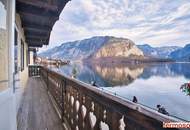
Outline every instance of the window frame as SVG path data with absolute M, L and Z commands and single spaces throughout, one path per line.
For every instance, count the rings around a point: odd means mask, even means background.
M 24 65 L 26 64 L 24 64 L 25 60 L 24 61 L 25 58 L 24 53 L 25 55 L 24 50 L 24 42 L 21 38 L 21 50 L 20 54 L 21 62 L 21 73 L 24 69 Z

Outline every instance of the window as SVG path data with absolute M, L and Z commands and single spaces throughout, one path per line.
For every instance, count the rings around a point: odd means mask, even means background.
M 25 70 L 24 69 L 24 58 L 25 60 L 24 55 L 24 43 L 22 39 L 21 42 L 21 71 Z
M 15 28 L 14 39 L 15 42 L 14 47 L 14 64 L 15 68 L 14 66 L 15 70 L 14 73 L 15 71 L 15 75 L 18 71 L 18 33 L 16 29 Z
M 30 50 L 28 48 L 28 64 L 30 64 Z
M 28 66 L 30 61 L 28 60 L 30 59 L 29 56 L 29 49 L 26 49 L 26 65 Z

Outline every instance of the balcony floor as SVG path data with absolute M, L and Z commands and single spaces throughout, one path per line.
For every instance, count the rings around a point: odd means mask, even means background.
M 40 78 L 36 78 L 32 77 L 34 78 L 29 78 L 27 86 L 25 89 L 22 99 L 21 105 L 18 112 L 17 119 L 18 130 L 64 130 L 64 128 L 59 117 L 58 116 L 56 112 L 44 86 L 43 87 L 43 83 Z

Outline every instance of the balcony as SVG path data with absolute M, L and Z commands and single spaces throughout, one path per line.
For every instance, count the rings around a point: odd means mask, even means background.
M 20 130 L 47 130 L 45 129 L 52 130 L 64 130 L 64 126 L 63 126 L 61 121 L 56 113 L 55 109 L 53 107 L 52 102 L 50 102 L 50 99 L 47 92 L 44 87 L 42 80 L 38 77 L 32 77 L 28 79 L 28 84 L 25 89 L 19 111 L 18 110 L 17 121 L 17 129 Z
M 23 102 L 19 111 L 18 116 L 18 130 L 27 129 L 52 129 L 54 130 L 59 129 L 59 130 L 67 128 L 67 129 L 78 130 L 125 130 L 123 129 L 132 130 L 158 130 L 165 129 L 162 126 L 162 122 L 171 121 L 176 121 L 178 120 L 161 114 L 155 111 L 138 104 L 134 103 L 130 101 L 124 100 L 111 94 L 105 92 L 97 88 L 84 83 L 72 78 L 67 77 L 42 66 L 29 66 L 29 70 L 30 78 L 24 94 Z

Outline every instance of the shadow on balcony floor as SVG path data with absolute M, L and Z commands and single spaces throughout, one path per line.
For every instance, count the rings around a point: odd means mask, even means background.
M 18 112 L 17 119 L 18 130 L 60 130 L 64 130 L 63 126 L 61 123 L 61 121 L 53 107 L 52 102 L 51 102 L 43 84 L 40 78 L 29 78 L 27 86 L 23 95 L 21 105 Z

